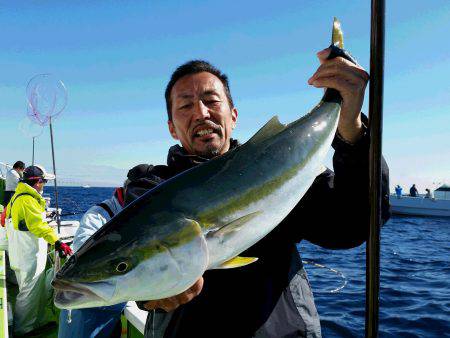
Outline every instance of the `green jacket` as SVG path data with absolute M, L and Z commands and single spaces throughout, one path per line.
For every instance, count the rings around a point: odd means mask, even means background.
M 11 217 L 14 229 L 22 231 L 29 231 L 37 237 L 40 237 L 52 245 L 59 239 L 54 229 L 49 226 L 44 217 L 46 203 L 43 197 L 33 188 L 27 184 L 22 182 L 19 182 L 14 194 L 11 199 L 11 200 L 7 206 L 6 214 L 8 218 Z M 22 195 L 16 199 L 17 196 L 22 193 L 25 193 L 29 195 Z M 11 211 L 11 203 L 14 202 L 13 206 Z

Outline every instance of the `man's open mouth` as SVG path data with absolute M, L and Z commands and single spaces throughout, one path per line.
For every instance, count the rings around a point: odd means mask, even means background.
M 194 137 L 202 137 L 214 134 L 221 135 L 221 130 L 219 126 L 211 122 L 212 123 L 205 123 L 198 126 L 194 128 Z
M 214 130 L 212 129 L 202 129 L 195 133 L 196 138 L 197 137 L 201 137 L 207 135 L 213 134 L 214 132 Z

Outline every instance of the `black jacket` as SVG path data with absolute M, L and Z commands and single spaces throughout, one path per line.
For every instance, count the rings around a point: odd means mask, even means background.
M 267 236 L 243 253 L 242 256 L 259 257 L 258 261 L 243 268 L 223 270 L 210 270 L 205 272 L 203 291 L 190 302 L 180 307 L 164 319 L 168 325 L 163 337 L 305 337 L 310 330 L 311 323 L 302 314 L 315 311 L 312 295 L 306 295 L 299 288 L 299 283 L 306 279 L 296 244 L 305 239 L 324 248 L 337 249 L 345 249 L 359 246 L 368 238 L 369 212 L 369 177 L 368 160 L 369 138 L 367 131 L 355 146 L 348 144 L 337 135 L 333 142 L 335 153 L 333 159 L 334 173 L 328 169 L 317 177 L 305 196 L 284 220 Z M 188 155 L 182 147 L 173 145 L 168 154 L 167 166 L 140 165 L 130 170 L 128 177 L 131 181 L 127 189 L 126 204 L 165 180 L 206 160 L 196 156 Z M 382 169 L 383 209 L 382 217 L 385 222 L 389 217 L 388 168 L 383 159 Z M 146 336 L 151 336 L 150 330 L 154 320 L 154 312 L 148 319 Z M 236 147 L 238 142 L 232 141 L 232 147 Z M 320 327 L 318 333 L 311 336 L 320 336 Z M 311 298 L 302 301 L 301 297 Z M 319 325 L 317 316 L 315 326 Z

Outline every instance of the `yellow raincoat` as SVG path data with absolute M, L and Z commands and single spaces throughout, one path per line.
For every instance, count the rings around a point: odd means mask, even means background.
M 7 207 L 6 215 L 11 218 L 15 230 L 28 231 L 39 238 L 43 238 L 44 240 L 52 245 L 59 239 L 54 229 L 49 226 L 45 219 L 45 200 L 36 190 L 27 184 L 20 182 L 17 187 L 15 193 Z M 30 194 L 19 196 L 16 201 L 16 196 L 23 193 Z M 11 202 L 13 202 L 13 209 L 11 210 Z
M 18 282 L 19 288 L 14 311 L 14 334 L 19 335 L 25 335 L 29 332 L 42 326 L 50 320 L 46 308 L 52 297 L 50 282 L 52 272 L 46 273 L 47 249 L 48 243 L 53 244 L 59 239 L 55 231 L 51 228 L 45 220 L 45 201 L 37 191 L 26 183 L 20 182 L 7 207 L 6 216 L 11 218 L 6 222 L 8 241 L 8 251 L 11 268 L 15 273 Z

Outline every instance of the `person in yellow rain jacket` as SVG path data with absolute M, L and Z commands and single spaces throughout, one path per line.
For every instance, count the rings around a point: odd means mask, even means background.
M 51 295 L 45 271 L 47 255 L 47 244 L 55 245 L 55 249 L 59 252 L 60 256 L 66 256 L 73 253 L 68 245 L 60 241 L 54 229 L 50 227 L 46 221 L 45 208 L 45 201 L 41 194 L 47 180 L 56 178 L 53 174 L 48 174 L 43 167 L 35 165 L 27 167 L 24 171 L 22 179 L 18 184 L 14 194 L 7 206 L 6 214 L 7 220 L 8 252 L 11 267 L 14 271 L 17 279 L 19 288 L 14 311 L 14 335 L 27 335 L 36 330 L 40 330 L 49 324 L 49 319 L 46 313 L 46 306 Z

